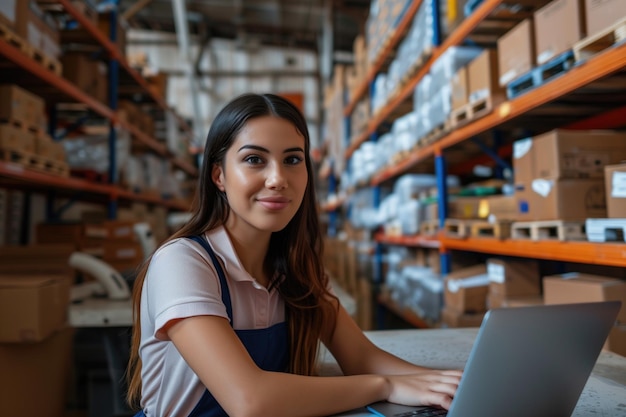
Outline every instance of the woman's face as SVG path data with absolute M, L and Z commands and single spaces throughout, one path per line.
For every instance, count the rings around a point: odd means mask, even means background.
M 304 150 L 305 140 L 292 123 L 279 117 L 265 116 L 249 120 L 237 136 L 231 146 L 227 151 L 222 165 L 215 165 L 212 170 L 212 179 L 220 190 L 226 193 L 230 209 L 226 226 L 231 233 L 241 232 L 246 233 L 258 231 L 273 232 L 282 230 L 294 216 L 302 202 L 308 180 Z

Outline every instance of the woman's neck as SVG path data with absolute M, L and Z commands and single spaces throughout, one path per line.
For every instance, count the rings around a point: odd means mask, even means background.
M 253 231 L 243 231 L 239 229 L 229 228 L 227 224 L 225 228 L 231 240 L 234 249 L 244 269 L 262 285 L 267 287 L 269 284 L 269 278 L 264 266 L 265 262 L 265 258 L 268 250 L 271 233 L 261 233 Z

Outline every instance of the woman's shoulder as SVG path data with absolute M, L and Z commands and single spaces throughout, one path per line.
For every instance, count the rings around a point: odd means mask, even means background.
M 164 258 L 169 258 L 173 256 L 189 255 L 198 254 L 202 255 L 203 251 L 198 243 L 187 237 L 180 237 L 171 240 L 164 243 L 154 252 L 153 259 Z

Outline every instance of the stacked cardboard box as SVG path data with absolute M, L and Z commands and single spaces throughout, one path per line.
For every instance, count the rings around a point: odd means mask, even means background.
M 626 134 L 609 131 L 578 131 L 554 130 L 530 139 L 519 141 L 514 144 L 514 154 L 513 167 L 519 211 L 519 220 L 568 220 L 577 221 L 593 217 L 606 217 L 606 208 L 604 176 L 604 166 L 617 163 L 626 159 Z
M 538 262 L 534 260 L 507 258 L 502 259 L 496 258 L 491 258 L 487 260 L 487 271 L 489 279 L 488 308 L 497 308 L 509 306 L 509 301 L 532 297 L 541 299 L 541 279 Z
M 621 301 L 622 307 L 618 315 L 617 320 L 605 344 L 605 348 L 621 355 L 626 355 L 626 282 L 619 279 L 604 276 L 576 273 L 569 273 L 543 277 L 543 288 L 545 304 L 577 303 L 607 301 L 614 300 Z
M 444 308 L 442 311 L 442 320 L 444 324 L 450 327 L 475 327 L 479 326 L 487 309 L 487 297 L 489 289 L 489 279 L 487 273 L 486 265 L 482 264 L 456 270 L 450 273 L 445 277 L 444 286 Z

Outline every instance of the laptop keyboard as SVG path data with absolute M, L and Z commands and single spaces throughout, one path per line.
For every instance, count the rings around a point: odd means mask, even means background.
M 416 410 L 398 414 L 394 414 L 394 417 L 408 417 L 417 416 L 421 417 L 442 416 L 447 416 L 447 410 L 441 409 L 419 409 L 421 410 Z

